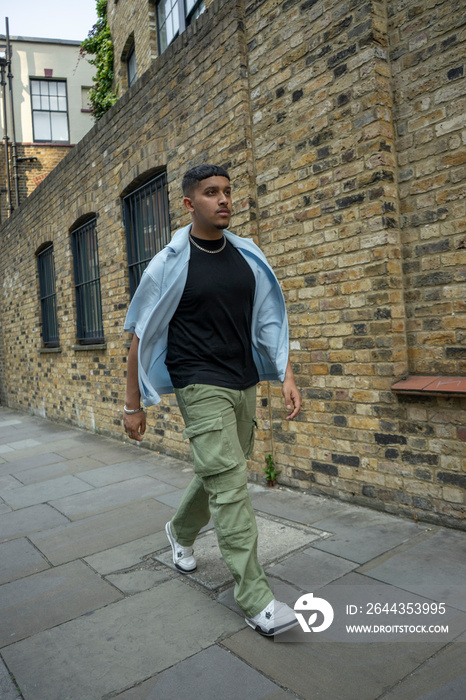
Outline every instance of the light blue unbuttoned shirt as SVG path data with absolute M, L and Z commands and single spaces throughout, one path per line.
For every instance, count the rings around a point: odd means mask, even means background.
M 189 226 L 177 230 L 169 244 L 153 258 L 145 270 L 127 312 L 124 329 L 139 336 L 138 365 L 139 386 L 143 405 L 148 406 L 160 403 L 160 395 L 173 392 L 173 387 L 165 362 L 167 349 L 169 324 L 178 306 L 186 284 L 190 255 Z M 252 317 L 252 336 L 253 356 L 260 380 L 284 380 L 288 357 L 288 324 L 284 298 L 276 276 L 259 247 L 250 239 L 244 239 L 224 229 L 224 234 L 229 242 L 238 249 L 250 266 L 254 274 L 256 283 Z

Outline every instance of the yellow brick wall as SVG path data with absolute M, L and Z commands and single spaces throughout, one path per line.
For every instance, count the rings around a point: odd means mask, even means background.
M 44 145 L 23 144 L 19 143 L 16 148 L 18 161 L 17 172 L 18 178 L 19 200 L 21 204 L 70 151 L 73 146 L 63 145 Z M 4 149 L 0 151 L 0 176 L 1 180 L 0 207 L 0 223 L 8 218 L 9 213 L 8 200 L 6 190 L 6 173 Z M 10 145 L 9 158 L 9 164 L 12 202 L 13 208 L 17 208 L 16 193 L 14 181 L 14 171 L 11 146 Z
M 406 297 L 407 324 L 410 366 L 414 372 L 422 374 L 466 374 L 466 299 L 464 289 L 466 261 L 466 202 L 465 198 L 466 154 L 466 102 L 464 52 L 466 28 L 459 20 L 460 3 L 448 2 L 439 3 L 432 1 L 411 5 L 397 1 L 389 3 L 389 19 L 391 62 L 395 95 L 395 117 L 397 125 L 397 140 L 402 243 L 407 292 Z

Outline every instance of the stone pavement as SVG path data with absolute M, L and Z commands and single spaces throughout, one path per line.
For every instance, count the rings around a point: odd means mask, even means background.
M 292 698 L 346 700 L 463 700 L 466 696 L 466 534 L 286 489 L 268 489 L 252 484 L 250 488 L 261 534 L 260 555 L 277 596 L 293 606 L 303 593 L 331 603 L 335 621 L 322 633 L 298 629 L 273 641 L 259 636 L 246 625 L 233 600 L 231 578 L 221 559 L 210 525 L 196 541 L 197 573 L 187 578 L 172 568 L 164 530 L 192 474 L 189 464 L 145 449 L 0 407 L 0 700 L 52 700 L 173 700 L 184 697 L 206 700 L 283 700 Z M 394 631 L 394 627 L 432 623 L 449 624 L 448 632 L 419 633 Z M 385 632 L 347 633 L 347 622 L 385 625 Z M 314 616 L 302 614 L 305 627 L 317 627 L 326 619 L 316 606 Z

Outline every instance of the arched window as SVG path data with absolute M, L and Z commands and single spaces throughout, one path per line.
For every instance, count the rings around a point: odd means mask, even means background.
M 130 288 L 132 297 L 140 281 L 143 271 L 154 255 L 162 249 L 170 240 L 170 224 L 168 200 L 168 190 L 166 175 L 165 171 L 123 198 L 124 220 L 126 233 Z
M 45 243 L 36 254 L 38 269 L 41 313 L 42 337 L 44 347 L 59 347 L 59 336 L 57 314 L 55 272 L 53 249 L 53 243 Z
M 136 55 L 134 42 L 129 49 L 126 64 L 127 62 L 127 75 L 128 87 L 130 87 L 136 82 L 137 78 L 137 74 Z
M 71 242 L 73 254 L 76 299 L 77 321 L 77 338 L 79 343 L 83 344 L 100 343 L 104 341 L 102 314 L 100 276 L 97 237 L 97 220 L 95 217 L 71 231 Z

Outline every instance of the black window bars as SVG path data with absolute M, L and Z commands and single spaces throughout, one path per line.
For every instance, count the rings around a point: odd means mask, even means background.
M 162 173 L 141 187 L 124 198 L 124 220 L 126 232 L 130 291 L 132 297 L 140 281 L 143 272 L 154 255 L 162 249 L 170 240 L 170 225 L 167 182 L 166 173 Z

